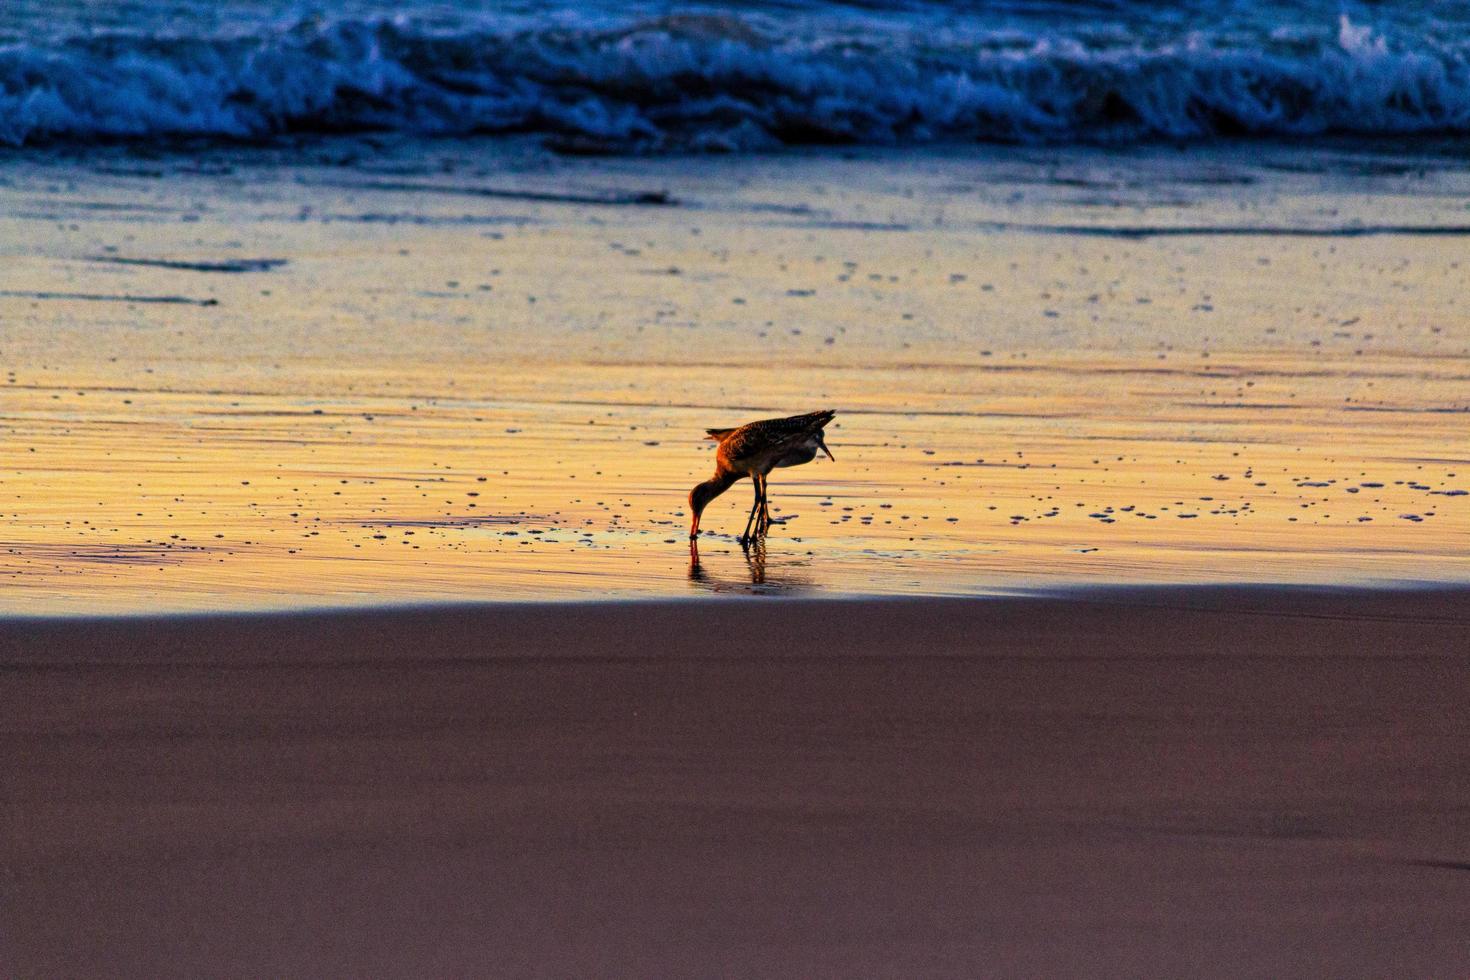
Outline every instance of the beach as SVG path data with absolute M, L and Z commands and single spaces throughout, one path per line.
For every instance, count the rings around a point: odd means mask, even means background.
M 11 976 L 1441 977 L 1470 975 L 1470 427 L 1470 43 L 1464 5 L 1283 3 L 880 2 L 477 4 L 459 0 L 114 4 L 58 0 L 0 8 L 0 974 Z M 749 482 L 713 500 L 691 540 L 691 489 L 716 471 L 715 430 L 829 409 L 828 456 L 771 471 L 768 533 L 743 541 Z
M 1102 589 L 1060 598 L 725 599 L 493 605 L 285 614 L 7 620 L 0 627 L 7 752 L 3 966 L 10 975 L 443 975 L 1036 976 L 1449 976 L 1470 967 L 1470 875 L 1465 848 L 1470 748 L 1460 716 L 1468 694 L 1466 592 L 1213 587 Z

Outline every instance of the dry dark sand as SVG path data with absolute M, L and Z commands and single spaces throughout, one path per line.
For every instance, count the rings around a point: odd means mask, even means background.
M 738 599 L 636 604 L 531 605 L 321 614 L 0 622 L 5 772 L 0 850 L 0 971 L 9 976 L 575 976 L 1465 976 L 1470 970 L 1470 592 L 1134 589 L 1035 599 L 839 601 Z

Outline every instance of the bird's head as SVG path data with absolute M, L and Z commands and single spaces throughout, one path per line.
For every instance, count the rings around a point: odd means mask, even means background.
M 689 497 L 689 504 L 692 514 L 692 520 L 690 536 L 691 540 L 697 537 L 702 513 L 708 503 L 725 491 L 734 480 L 728 480 L 717 477 L 699 484 L 692 488 Z

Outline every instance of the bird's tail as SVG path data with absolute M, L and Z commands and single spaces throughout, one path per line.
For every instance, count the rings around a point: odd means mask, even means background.
M 706 430 L 708 439 L 718 441 L 722 441 L 735 430 L 734 428 L 716 429 L 712 428 Z

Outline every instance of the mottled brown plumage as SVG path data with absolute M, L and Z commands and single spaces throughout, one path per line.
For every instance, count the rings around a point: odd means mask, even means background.
M 690 504 L 693 515 L 690 538 L 698 535 L 700 515 L 707 504 L 741 478 L 750 477 L 755 485 L 755 500 L 741 542 L 751 539 L 751 525 L 755 522 L 755 534 L 762 533 L 770 522 L 765 479 L 772 469 L 803 464 L 813 460 L 819 450 L 834 459 L 823 438 L 823 428 L 836 416 L 834 411 L 827 410 L 795 416 L 757 421 L 731 429 L 707 429 L 707 437 L 718 442 L 715 477 L 694 487 L 690 495 Z

